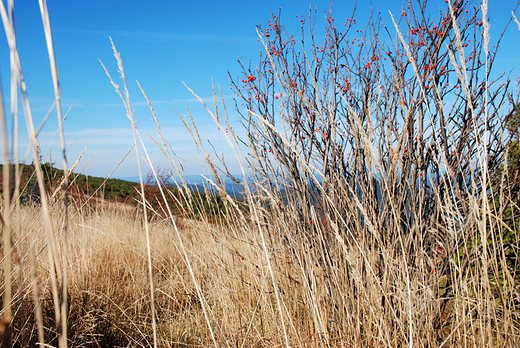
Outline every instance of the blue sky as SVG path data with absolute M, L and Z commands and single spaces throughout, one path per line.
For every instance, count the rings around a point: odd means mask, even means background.
M 109 39 L 110 35 L 122 57 L 138 128 L 143 136 L 147 133 L 155 135 L 151 113 L 135 81 L 139 81 L 152 102 L 167 139 L 178 155 L 187 175 L 204 172 L 202 162 L 188 133 L 173 109 L 184 115 L 187 107 L 191 110 L 203 139 L 209 140 L 218 147 L 221 138 L 212 119 L 189 91 L 183 85 L 182 80 L 200 96 L 212 104 L 212 81 L 221 86 L 232 120 L 239 118 L 234 111 L 233 93 L 229 88 L 228 69 L 234 77 L 239 77 L 238 59 L 256 64 L 260 47 L 257 41 L 256 27 L 259 23 L 265 28 L 271 12 L 277 13 L 281 7 L 282 21 L 288 32 L 299 36 L 300 19 L 295 16 L 308 15 L 310 2 L 303 1 L 99 1 L 66 1 L 56 0 L 48 3 L 61 85 L 62 107 L 65 111 L 74 103 L 65 124 L 66 140 L 69 163 L 73 163 L 90 141 L 89 146 L 78 169 L 95 176 L 107 176 L 133 144 L 131 126 L 122 103 L 108 79 L 99 61 L 103 62 L 114 79 L 119 78 Z M 36 126 L 40 123 L 54 100 L 52 84 L 41 18 L 37 1 L 22 0 L 15 2 L 15 21 L 18 47 Z M 505 35 L 495 71 L 513 70 L 512 79 L 519 75 L 520 57 L 518 45 L 520 34 L 514 22 Z M 516 4 L 516 0 L 493 1 L 490 4 L 491 43 L 496 40 Z M 50 158 L 60 167 L 59 137 L 51 143 L 57 128 L 56 117 L 53 113 L 40 135 L 40 143 L 47 162 Z M 9 95 L 9 51 L 4 34 L 0 40 L 0 70 L 4 95 Z M 402 1 L 372 1 L 375 12 L 380 12 L 390 31 L 393 29 L 388 10 L 398 15 L 401 11 Z M 332 12 L 338 23 L 352 15 L 354 1 L 335 1 Z M 115 178 L 137 176 L 136 156 L 132 153 L 114 174 Z M 320 37 L 324 28 L 324 11 L 330 8 L 330 1 L 312 1 L 313 8 L 317 7 L 316 36 Z M 371 7 L 369 2 L 361 1 L 357 4 L 357 24 L 363 27 L 368 19 Z M 151 142 L 147 141 L 147 146 L 155 166 L 167 166 L 168 162 Z M 223 150 L 231 170 L 238 172 L 237 163 L 229 149 Z M 430 1 L 432 12 L 446 6 L 443 1 Z M 9 110 L 8 96 L 3 104 Z M 23 143 L 21 152 L 25 152 L 27 143 Z

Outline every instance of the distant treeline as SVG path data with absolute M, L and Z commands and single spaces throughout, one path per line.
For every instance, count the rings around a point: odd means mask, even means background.
M 95 197 L 107 200 L 137 205 L 140 200 L 140 184 L 125 180 L 88 176 L 83 174 L 73 173 L 69 177 L 69 192 L 74 197 Z M 191 189 L 189 195 L 183 194 L 167 180 L 167 176 L 161 173 L 159 179 L 165 188 L 164 192 L 170 209 L 174 215 L 184 215 L 194 218 L 213 216 L 220 216 L 224 208 L 222 198 L 212 193 L 206 193 Z M 22 203 L 40 203 L 40 194 L 34 165 L 20 164 L 20 199 Z M 148 206 L 153 214 L 166 219 L 168 215 L 160 190 L 150 172 L 144 180 L 144 186 L 145 196 L 148 202 Z M 41 165 L 44 178 L 46 192 L 51 194 L 60 189 L 64 189 L 63 185 L 64 171 L 56 168 L 53 163 L 45 163 Z M 11 197 L 13 197 L 15 184 L 15 165 L 10 165 Z M 0 192 L 3 196 L 3 165 L 0 164 Z
M 118 179 L 107 179 L 100 177 L 89 176 L 82 174 L 72 173 L 69 177 L 69 189 L 71 193 L 76 194 L 92 195 L 109 200 L 120 201 L 131 201 L 138 196 L 135 190 L 136 183 Z M 30 199 L 39 197 L 39 192 L 35 169 L 33 164 L 28 165 L 20 164 L 20 181 L 21 199 Z M 62 182 L 64 175 L 63 170 L 55 168 L 52 163 L 45 163 L 40 165 L 44 175 L 45 187 L 48 192 L 54 192 Z M 11 164 L 10 171 L 11 188 L 14 190 L 15 167 Z M 0 164 L 0 180 L 3 183 L 3 165 Z M 3 185 L 0 189 L 3 195 Z

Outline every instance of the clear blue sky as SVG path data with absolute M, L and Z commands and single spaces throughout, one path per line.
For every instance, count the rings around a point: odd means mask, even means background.
M 310 2 L 304 1 L 112 1 L 76 1 L 50 0 L 48 4 L 61 83 L 62 107 L 65 111 L 75 101 L 65 124 L 67 151 L 70 165 L 76 160 L 85 146 L 91 141 L 79 168 L 95 176 L 107 176 L 133 144 L 131 127 L 123 105 L 98 61 L 102 60 L 114 78 L 118 78 L 117 68 L 110 44 L 110 35 L 122 57 L 138 127 L 143 137 L 147 132 L 155 135 L 150 111 L 135 81 L 140 82 L 152 102 L 168 140 L 179 156 L 187 174 L 202 173 L 202 161 L 196 151 L 190 136 L 182 125 L 174 111 L 184 114 L 189 106 L 197 123 L 202 137 L 218 145 L 220 138 L 212 119 L 183 85 L 182 80 L 205 100 L 212 101 L 211 83 L 221 84 L 232 119 L 237 119 L 229 86 L 228 69 L 235 78 L 240 74 L 237 58 L 256 65 L 260 46 L 257 40 L 256 27 L 259 23 L 265 28 L 271 12 L 277 13 L 281 7 L 282 21 L 288 32 L 298 37 L 300 24 L 298 15 L 308 15 Z M 39 125 L 54 100 L 53 90 L 38 1 L 15 1 L 15 19 L 18 48 L 28 88 L 35 124 Z M 520 59 L 520 33 L 514 22 L 506 34 L 495 69 L 508 72 L 513 69 L 512 79 L 519 75 Z M 516 4 L 516 0 L 491 0 L 489 12 L 491 28 L 491 42 L 495 42 Z M 0 68 L 5 107 L 9 111 L 9 54 L 5 34 L 0 41 Z M 388 10 L 397 15 L 401 12 L 402 1 L 387 0 L 371 2 L 376 12 L 380 12 L 391 33 L 393 29 Z M 53 113 L 40 136 L 41 149 L 45 152 L 45 161 L 50 160 L 48 148 L 57 128 L 56 117 Z M 344 18 L 351 17 L 354 1 L 335 1 L 332 12 L 339 25 Z M 114 177 L 131 177 L 137 175 L 136 156 L 132 153 L 116 172 Z M 330 8 L 330 1 L 313 1 L 312 6 L 317 8 L 316 33 L 319 38 L 324 28 L 324 11 Z M 358 25 L 364 26 L 370 14 L 370 2 L 359 1 L 356 18 Z M 149 140 L 147 146 L 152 155 L 155 166 L 167 166 L 168 162 Z M 61 167 L 58 137 L 51 146 L 52 161 Z M 443 1 L 429 1 L 434 18 L 439 8 L 447 5 Z M 233 171 L 237 162 L 227 150 L 229 155 L 226 159 Z M 26 149 L 27 143 L 23 143 L 22 152 Z

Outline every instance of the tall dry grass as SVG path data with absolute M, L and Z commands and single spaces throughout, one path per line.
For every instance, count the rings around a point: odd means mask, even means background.
M 321 47 L 313 36 L 300 47 L 284 29 L 277 16 L 272 17 L 268 30 L 258 29 L 265 50 L 256 70 L 244 66 L 243 79 L 236 82 L 236 105 L 244 123 L 247 139 L 242 139 L 232 130 L 222 94 L 214 92 L 214 108 L 206 108 L 241 163 L 241 176 L 231 176 L 226 166 L 211 160 L 191 115 L 181 118 L 214 175 L 206 181 L 206 198 L 224 200 L 222 210 L 203 209 L 202 195 L 192 194 L 150 103 L 158 134 L 155 142 L 169 160 L 178 195 L 165 188 L 151 165 L 163 202 L 162 220 L 150 222 L 147 198 L 141 181 L 141 214 L 127 206 L 107 203 L 95 206 L 64 197 L 66 190 L 49 194 L 39 177 L 42 205 L 20 205 L 17 184 L 12 190 L 9 167 L 4 165 L 4 191 L 2 208 L 3 242 L 3 346 L 93 346 L 215 346 L 258 347 L 262 346 L 513 347 L 519 345 L 516 200 L 514 184 L 519 172 L 512 159 L 515 134 L 510 134 L 508 101 L 517 106 L 518 98 L 505 79 L 493 79 L 492 68 L 496 51 L 490 51 L 486 2 L 483 6 L 449 1 L 435 20 L 428 17 L 422 4 L 413 4 L 387 28 L 373 17 L 357 41 L 346 35 L 358 27 L 352 17 L 341 34 L 331 13 L 326 16 L 327 33 Z M 119 92 L 134 131 L 138 165 L 143 157 L 151 164 L 132 117 L 132 110 L 121 57 L 113 45 L 123 89 Z M 221 173 L 243 189 L 243 200 L 237 200 L 226 193 Z M 25 87 L 15 47 L 11 46 L 15 84 Z M 24 110 L 32 139 L 35 164 L 39 159 L 29 108 Z M 15 35 L 3 3 L 0 8 L 7 34 Z M 179 201 L 184 217 L 174 216 L 168 202 Z M 45 3 L 41 5 L 44 21 L 50 34 Z M 4 156 L 9 153 L 3 126 Z

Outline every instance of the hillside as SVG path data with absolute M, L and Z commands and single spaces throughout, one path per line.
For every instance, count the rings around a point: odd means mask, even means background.
M 69 177 L 69 191 L 72 198 L 82 200 L 94 198 L 114 202 L 138 205 L 139 201 L 140 183 L 119 179 L 89 176 L 79 173 L 72 173 Z M 159 179 L 163 184 L 169 207 L 174 215 L 183 215 L 187 217 L 199 219 L 205 217 L 218 216 L 223 208 L 222 200 L 212 191 L 206 193 L 202 185 L 190 185 L 189 194 L 180 192 L 167 178 L 164 173 L 159 172 Z M 20 186 L 21 190 L 20 199 L 23 204 L 40 203 L 39 190 L 33 165 L 20 164 Z M 151 216 L 156 216 L 160 218 L 166 218 L 168 214 L 159 189 L 151 172 L 144 179 L 144 190 Z M 57 190 L 62 188 L 64 175 L 63 170 L 57 168 L 48 162 L 41 165 L 44 174 L 45 186 L 46 191 L 52 196 Z M 14 191 L 14 165 L 11 170 L 12 195 Z M 0 181 L 3 181 L 3 165 L 0 165 Z M 0 187 L 0 193 L 4 189 Z
M 88 176 L 80 173 L 72 173 L 69 178 L 71 192 L 75 194 L 94 195 L 109 200 L 129 202 L 133 201 L 137 196 L 135 189 L 136 183 L 119 179 Z M 20 164 L 20 186 L 22 191 L 21 195 L 22 199 L 36 199 L 38 195 L 38 190 L 36 177 L 33 165 Z M 53 192 L 57 188 L 64 176 L 63 170 L 55 168 L 52 164 L 46 163 L 41 166 L 43 170 L 46 188 L 49 192 Z M 11 169 L 12 176 L 11 180 L 14 184 L 14 165 Z M 3 176 L 0 172 L 0 179 L 3 183 Z M 3 165 L 0 164 L 0 170 L 3 170 Z M 0 188 L 0 192 L 2 192 L 3 188 Z

